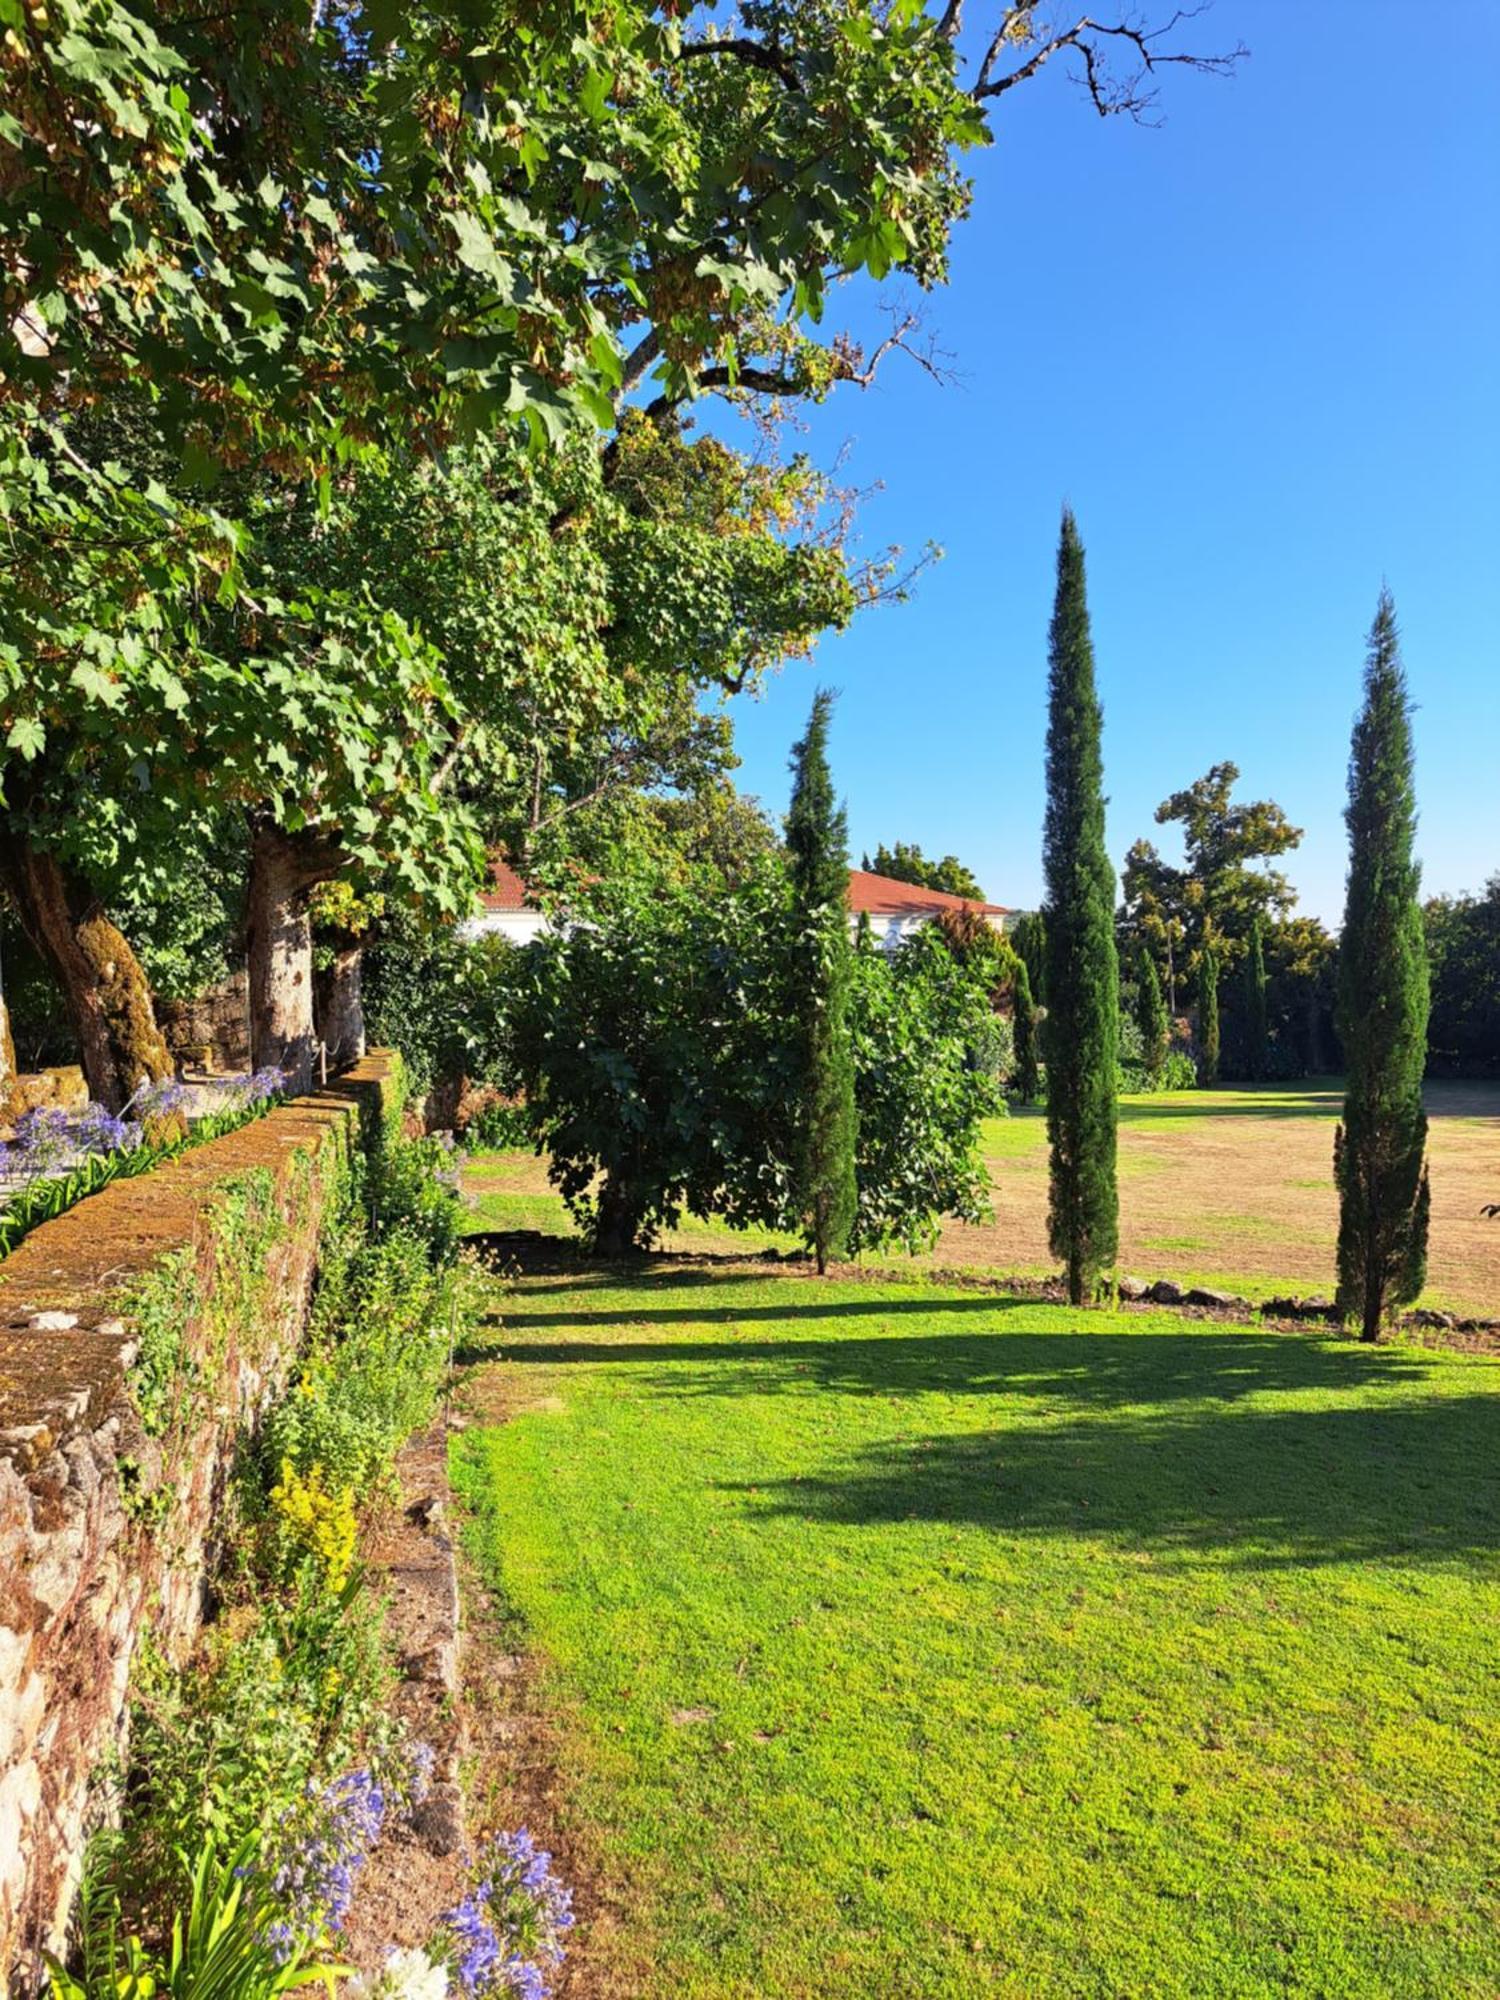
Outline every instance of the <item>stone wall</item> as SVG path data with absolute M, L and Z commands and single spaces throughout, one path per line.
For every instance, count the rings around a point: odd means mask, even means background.
M 0 1962 L 16 1991 L 38 1986 L 42 1951 L 60 1949 L 87 1836 L 109 1813 L 108 1777 L 123 1747 L 131 1663 L 144 1639 L 179 1658 L 199 1628 L 206 1571 L 237 1439 L 280 1385 L 303 1334 L 323 1215 L 340 1188 L 350 1150 L 389 1112 L 396 1061 L 375 1053 L 333 1085 L 136 1179 L 116 1183 L 30 1235 L 0 1267 Z M 139 1391 L 147 1356 L 156 1356 L 150 1399 Z M 168 1380 L 158 1364 L 163 1350 L 176 1358 Z
M 187 1001 L 157 999 L 155 1006 L 158 1024 L 174 1057 L 180 1058 L 205 1046 L 212 1050 L 215 1070 L 233 1073 L 249 1069 L 251 1058 L 249 1023 L 248 978 L 241 968 L 217 986 Z M 196 1054 L 190 1056 L 190 1066 L 196 1066 Z

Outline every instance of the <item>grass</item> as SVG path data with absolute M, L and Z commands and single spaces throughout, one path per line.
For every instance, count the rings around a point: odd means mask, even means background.
M 840 1285 L 672 1267 L 624 1277 L 533 1278 L 505 1298 L 477 1398 L 501 1423 L 462 1434 L 454 1466 L 484 1571 L 542 1664 L 571 1848 L 592 1855 L 616 1921 L 585 1937 L 576 1992 L 600 2000 L 967 2000 L 967 1996 L 1480 1996 L 1500 1991 L 1500 1487 L 1500 1360 L 1192 1324 L 1164 1313 L 1117 1319 L 912 1283 Z
M 1342 1099 L 1336 1078 L 1303 1084 L 1167 1093 L 1122 1100 L 1119 1151 L 1122 1272 L 1149 1280 L 1163 1277 L 1262 1298 L 1290 1291 L 1327 1294 L 1333 1289 L 1336 1210 L 1331 1171 L 1333 1131 Z M 1492 1314 L 1500 1301 L 1500 1223 L 1482 1217 L 1483 1204 L 1500 1199 L 1500 1086 L 1437 1083 L 1428 1089 L 1433 1200 L 1428 1305 L 1470 1314 Z M 927 1265 L 1041 1278 L 1057 1269 L 1047 1244 L 1047 1157 L 1044 1113 L 1032 1108 L 985 1124 L 982 1143 L 994 1187 L 994 1218 L 982 1225 L 949 1224 Z M 549 1192 L 544 1164 L 529 1155 L 487 1155 L 472 1183 L 480 1206 L 476 1226 L 564 1231 L 570 1226 L 561 1202 Z M 666 1243 L 673 1250 L 753 1250 L 790 1242 L 759 1231 L 742 1236 L 689 1219 Z M 888 1254 L 865 1261 L 884 1265 L 903 1261 Z

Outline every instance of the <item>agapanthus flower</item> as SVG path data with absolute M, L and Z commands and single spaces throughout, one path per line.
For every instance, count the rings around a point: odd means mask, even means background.
M 310 1940 L 340 1929 L 348 1914 L 357 1876 L 381 1831 L 386 1813 L 386 1794 L 374 1772 L 360 1768 L 322 1787 L 310 1781 L 302 1807 L 287 1815 L 268 1870 L 270 1892 L 283 1914 L 265 1933 L 284 1963 L 297 1937 Z
M 77 1150 L 72 1131 L 72 1123 L 67 1112 L 56 1106 L 35 1109 L 24 1114 L 16 1123 L 14 1144 L 10 1150 L 9 1163 L 29 1178 L 38 1178 L 67 1165 L 73 1158 Z
M 449 1983 L 448 1966 L 434 1960 L 421 1948 L 397 1948 L 391 1950 L 379 1972 L 355 1974 L 344 1989 L 350 2000 L 445 2000 Z
M 485 1996 L 513 1995 L 522 2000 L 545 2000 L 548 1977 L 564 1960 L 564 1937 L 574 1924 L 570 1892 L 552 1870 L 551 1858 L 524 1828 L 494 1836 L 476 1860 L 472 1890 L 442 1919 L 452 1939 L 458 1981 L 466 2000 L 485 2000 Z

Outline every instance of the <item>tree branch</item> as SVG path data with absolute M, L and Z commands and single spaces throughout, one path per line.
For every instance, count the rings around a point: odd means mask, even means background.
M 789 91 L 802 93 L 803 85 L 795 67 L 776 51 L 748 38 L 729 37 L 722 39 L 707 39 L 684 44 L 679 51 L 680 60 L 709 56 L 727 56 L 777 77 Z
M 1124 113 L 1137 123 L 1150 124 L 1158 93 L 1148 86 L 1162 66 L 1183 66 L 1208 75 L 1228 76 L 1248 52 L 1242 43 L 1227 53 L 1209 54 L 1165 50 L 1159 45 L 1183 23 L 1195 19 L 1203 7 L 1180 9 L 1161 27 L 1150 31 L 1137 22 L 1104 23 L 1087 16 L 1042 43 L 1024 63 L 998 77 L 994 72 L 1008 41 L 1004 26 L 996 33 L 985 52 L 971 95 L 976 102 L 995 98 L 1035 76 L 1054 56 L 1065 50 L 1074 50 L 1083 62 L 1083 82 L 1100 117 Z M 1110 75 L 1101 44 L 1124 44 L 1138 58 L 1138 65 L 1128 77 L 1117 80 Z

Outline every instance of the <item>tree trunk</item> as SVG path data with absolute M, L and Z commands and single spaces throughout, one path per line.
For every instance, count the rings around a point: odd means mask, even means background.
M 126 939 L 107 916 L 97 895 L 54 854 L 34 848 L 23 836 L 5 841 L 2 872 L 24 931 L 58 981 L 77 1042 L 91 1097 L 118 1113 L 144 1081 L 154 1081 L 172 1074 L 172 1059 L 158 1027 L 143 969 Z
M 347 1065 L 358 1061 L 365 1054 L 366 1036 L 362 1002 L 362 944 L 352 942 L 336 947 L 333 965 L 324 990 L 321 1032 L 330 1065 Z
M 316 839 L 261 825 L 253 831 L 247 910 L 247 962 L 252 1066 L 258 1069 L 274 1066 L 284 1071 L 291 1092 L 305 1091 L 311 1086 L 317 1040 L 314 1023 L 312 941 L 307 892 L 313 885 L 337 872 L 343 858 Z
M 3 990 L 0 990 L 0 1108 L 4 1103 L 17 1070 L 16 1052 Z
M 628 1184 L 610 1172 L 599 1194 L 592 1245 L 594 1253 L 603 1258 L 625 1257 L 638 1249 L 642 1223 L 639 1207 Z

